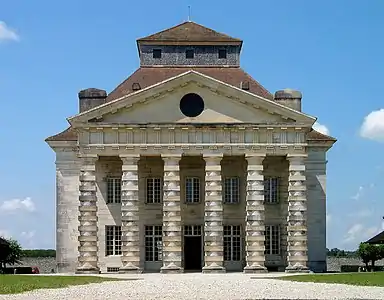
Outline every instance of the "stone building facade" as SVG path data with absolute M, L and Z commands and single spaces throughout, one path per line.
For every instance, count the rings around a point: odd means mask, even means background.
M 326 153 L 336 140 L 312 129 L 316 118 L 301 112 L 301 92 L 286 89 L 271 94 L 240 67 L 241 40 L 217 32 L 192 22 L 187 22 L 150 36 L 137 40 L 141 66 L 111 93 L 96 89 L 87 89 L 79 92 L 79 114 L 69 118 L 70 128 L 45 140 L 56 153 L 57 199 L 57 266 L 59 272 L 95 273 L 100 272 L 181 272 L 191 270 L 209 272 L 242 271 L 246 272 L 326 270 Z

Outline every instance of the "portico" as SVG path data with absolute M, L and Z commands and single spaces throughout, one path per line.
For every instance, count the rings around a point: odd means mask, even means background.
M 121 262 L 118 262 L 120 272 L 140 272 L 147 270 L 166 272 L 183 272 L 185 263 L 184 250 L 184 226 L 200 226 L 203 234 L 202 261 L 202 272 L 225 272 L 227 263 L 238 271 L 241 267 L 245 272 L 266 272 L 265 237 L 265 213 L 265 205 L 275 205 L 264 201 L 264 162 L 276 158 L 289 162 L 289 172 L 284 176 L 287 181 L 288 203 L 287 210 L 278 212 L 279 225 L 285 225 L 284 220 L 289 216 L 288 232 L 285 237 L 287 245 L 286 252 L 280 254 L 282 261 L 286 261 L 288 265 L 287 270 L 307 270 L 307 243 L 305 216 L 306 209 L 305 186 L 305 164 L 306 154 L 302 153 L 282 155 L 278 156 L 261 152 L 232 156 L 210 150 L 201 155 L 192 155 L 187 152 L 178 154 L 171 153 L 146 156 L 134 154 L 124 154 L 117 156 L 99 156 L 95 154 L 85 154 L 81 156 L 82 164 L 80 178 L 79 215 L 80 213 L 79 240 L 79 272 L 99 272 L 99 260 L 108 261 L 108 257 L 99 257 L 98 241 L 102 240 L 105 235 L 102 224 L 97 224 L 97 220 L 105 218 L 97 207 L 98 203 L 90 193 L 94 193 L 100 181 L 97 177 L 103 177 L 112 170 L 101 170 L 103 163 L 116 164 L 117 168 L 111 172 L 121 173 L 121 211 L 119 217 L 111 209 L 116 204 L 110 203 L 110 212 L 116 224 L 121 225 Z M 240 227 L 239 262 L 224 261 L 224 228 L 227 224 Z M 146 261 L 144 232 L 147 225 L 162 227 L 161 245 L 156 244 L 156 251 L 162 253 L 162 262 L 155 262 Z M 149 199 L 155 191 L 148 195 L 148 178 L 160 178 L 162 183 L 160 188 L 162 195 L 160 203 L 150 203 Z M 238 196 L 225 184 L 229 178 L 237 179 Z M 233 192 L 233 199 L 224 197 L 223 189 Z M 154 218 L 146 223 L 143 218 L 153 213 Z M 187 186 L 188 179 L 194 179 L 195 187 Z M 148 174 L 148 168 L 153 170 Z M 99 202 L 105 195 L 99 197 Z

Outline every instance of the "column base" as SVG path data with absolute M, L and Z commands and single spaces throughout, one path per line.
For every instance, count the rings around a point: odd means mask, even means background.
M 285 270 L 286 273 L 310 273 L 310 269 L 309 271 L 308 267 L 304 266 L 287 266 Z
M 268 271 L 266 267 L 262 266 L 258 265 L 260 266 L 248 266 L 244 267 L 243 272 L 244 273 L 268 273 Z
M 100 268 L 77 268 L 75 272 L 75 274 L 99 274 L 101 273 L 99 269 Z
M 226 273 L 226 269 L 224 267 L 216 266 L 206 266 L 208 267 L 203 267 L 202 269 L 202 273 Z
M 176 266 L 167 266 L 165 267 L 161 267 L 160 272 L 162 274 L 179 274 L 184 272 L 184 269 L 180 267 Z
M 140 274 L 144 271 L 140 268 L 136 267 L 128 267 L 124 268 L 120 268 L 119 271 L 120 274 Z

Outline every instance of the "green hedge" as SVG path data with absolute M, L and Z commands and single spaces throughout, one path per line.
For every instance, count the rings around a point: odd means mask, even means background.
M 341 272 L 358 272 L 358 271 L 360 267 L 364 267 L 365 269 L 365 266 L 359 265 L 342 265 L 340 269 L 341 269 Z M 375 272 L 380 272 L 384 271 L 384 266 L 375 266 L 374 269 Z M 371 266 L 369 266 L 368 269 L 369 272 L 371 270 Z
M 25 257 L 56 257 L 56 251 L 53 249 L 35 249 L 31 250 L 23 250 L 23 252 L 22 256 Z

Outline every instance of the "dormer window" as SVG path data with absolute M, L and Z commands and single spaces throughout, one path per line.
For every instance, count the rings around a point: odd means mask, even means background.
M 193 49 L 190 49 L 186 50 L 186 58 L 189 59 L 193 59 L 194 57 L 194 51 Z
M 153 58 L 158 59 L 160 59 L 162 55 L 162 50 L 160 49 L 153 49 Z
M 225 49 L 219 49 L 218 55 L 219 57 L 219 59 L 226 59 L 227 57 L 227 50 Z

